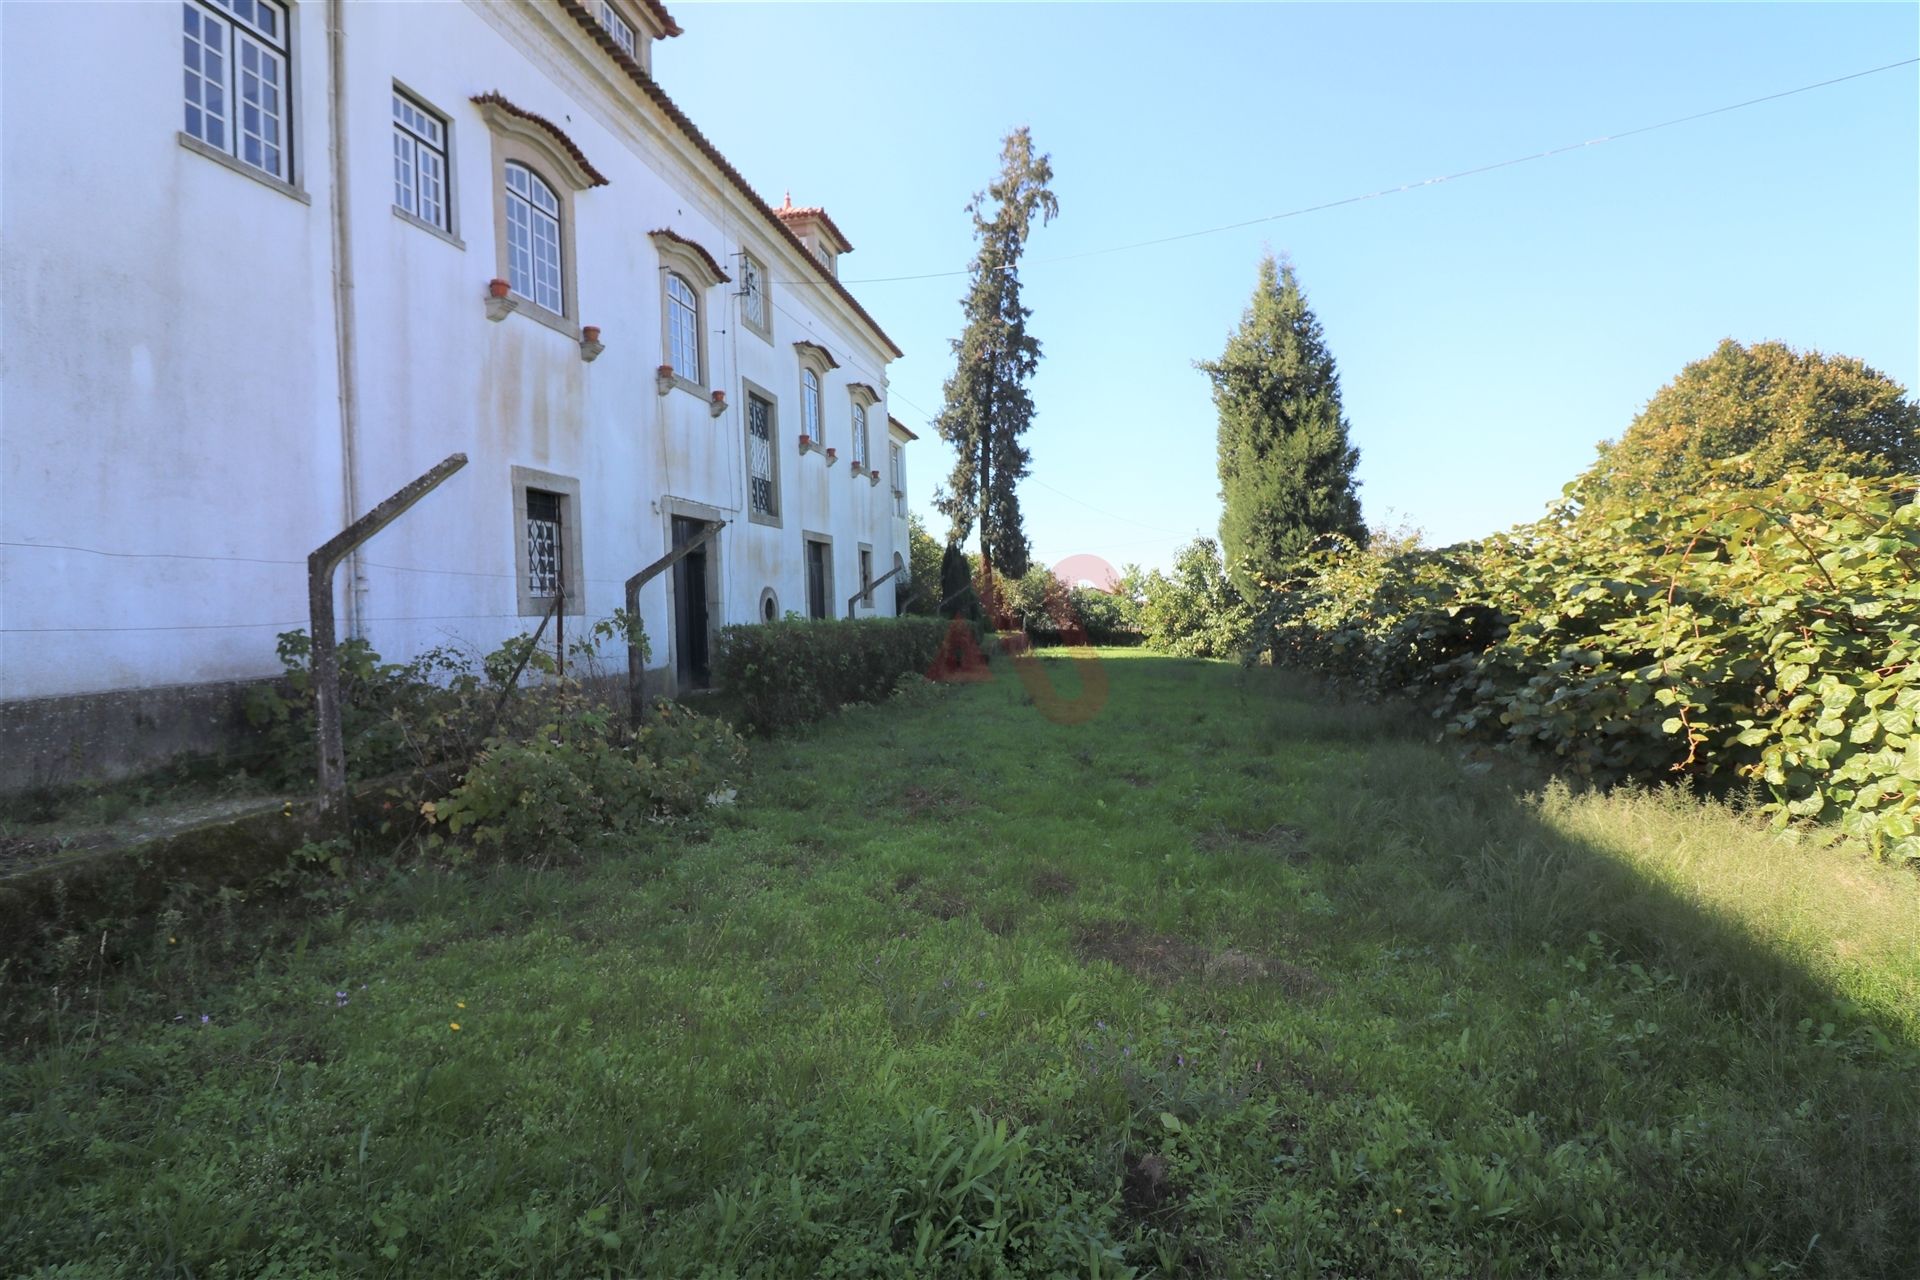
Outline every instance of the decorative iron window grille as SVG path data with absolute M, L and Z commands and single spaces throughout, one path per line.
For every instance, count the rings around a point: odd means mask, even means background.
M 751 510 L 755 515 L 778 516 L 778 503 L 774 472 L 774 462 L 772 442 L 772 405 L 762 397 L 750 394 L 747 399 L 747 421 Z
M 546 491 L 529 489 L 526 496 L 529 593 L 538 598 L 551 598 L 560 594 L 562 584 L 563 536 L 561 495 Z

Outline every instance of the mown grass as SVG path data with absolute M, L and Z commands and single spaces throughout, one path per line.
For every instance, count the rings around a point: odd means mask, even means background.
M 1306 1277 L 1911 1276 L 1920 1264 L 1920 883 L 1844 853 L 1782 842 L 1739 814 L 1671 795 L 1522 794 L 1511 777 L 1412 736 L 1390 713 L 1328 704 L 1274 672 L 1105 652 L 1105 708 L 1075 725 L 998 661 L 993 681 L 842 715 L 807 735 L 760 746 L 753 782 L 708 824 L 559 869 L 400 870 L 278 928 L 160 921 L 147 963 L 100 986 L 84 972 L 11 1015 L 41 1036 L 0 1069 L 0 1269 L 24 1275 L 1273 1275 Z M 1068 659 L 1049 655 L 1038 666 L 1072 694 Z

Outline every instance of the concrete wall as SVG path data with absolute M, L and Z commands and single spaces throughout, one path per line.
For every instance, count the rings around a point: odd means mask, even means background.
M 341 584 L 340 611 L 392 659 L 439 644 L 481 653 L 534 624 L 519 612 L 512 469 L 550 472 L 579 481 L 584 589 L 579 626 L 619 607 L 624 578 L 665 551 L 675 509 L 727 519 L 715 557 L 714 625 L 755 620 L 767 587 L 783 609 L 805 609 L 802 529 L 832 536 L 837 615 L 857 584 L 856 547 L 872 545 L 876 577 L 905 549 L 889 489 L 849 475 L 850 382 L 870 384 L 883 398 L 869 410 L 875 462 L 885 468 L 887 347 L 830 289 L 779 284 L 820 276 L 558 4 L 344 5 L 347 255 L 335 256 L 331 207 L 326 3 L 292 6 L 295 196 L 246 177 L 181 145 L 179 7 L 118 6 L 115 41 L 101 42 L 88 5 L 0 5 L 4 95 L 4 319 L 0 531 L 0 548 L 0 701 L 262 676 L 275 672 L 274 633 L 305 624 L 304 555 L 344 525 L 349 503 L 334 285 L 335 263 L 352 268 L 349 385 L 359 418 L 350 484 L 356 516 L 452 451 L 466 451 L 471 464 L 370 543 Z M 493 134 L 472 97 L 492 90 L 558 126 L 608 182 L 573 196 L 578 322 L 600 326 L 606 351 L 587 364 L 577 339 L 521 313 L 491 321 L 483 297 L 496 268 Z M 716 419 L 703 393 L 655 390 L 664 356 L 661 255 L 646 233 L 661 227 L 700 243 L 736 280 L 705 292 L 709 387 L 725 390 L 729 408 Z M 456 244 L 393 212 L 390 92 L 397 81 L 450 121 Z M 745 381 L 775 393 L 783 514 L 776 529 L 746 519 Z M 799 372 L 795 341 L 824 345 L 839 363 L 824 387 L 827 433 L 840 462 L 797 451 Z M 739 322 L 738 251 L 767 263 L 774 306 L 771 342 Z M 663 577 L 641 599 L 656 666 L 673 664 L 669 584 Z M 671 88 L 671 41 L 652 60 Z

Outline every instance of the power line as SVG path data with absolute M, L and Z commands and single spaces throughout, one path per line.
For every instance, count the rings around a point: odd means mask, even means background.
M 1189 534 L 1174 531 L 1158 526 L 1149 524 L 1100 508 L 1035 477 L 1026 477 L 1035 484 L 1101 515 L 1144 529 L 1174 537 L 1185 537 Z
M 1454 181 L 1666 129 L 1920 63 L 1918 56 L 1718 107 L 1426 179 L 1240 221 L 1113 246 L 1030 260 L 1028 265 L 1048 265 L 1142 249 L 1232 231 L 1373 200 Z M 906 282 L 967 276 L 971 267 L 964 269 L 840 281 L 846 285 Z M 795 285 L 823 283 L 818 281 L 789 281 L 780 283 Z

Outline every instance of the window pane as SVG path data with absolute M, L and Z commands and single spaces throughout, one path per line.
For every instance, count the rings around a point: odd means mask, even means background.
M 509 284 L 513 291 L 558 314 L 564 310 L 560 278 L 560 232 L 557 217 L 558 201 L 549 187 L 524 166 L 511 162 L 506 164 Z
M 743 258 L 743 283 L 744 313 L 747 320 L 755 326 L 766 327 L 766 307 L 759 266 L 752 258 Z
M 414 139 L 397 129 L 393 138 L 395 193 L 395 204 L 405 211 L 418 215 L 418 210 L 415 193 L 413 153 L 415 145 Z
M 803 371 L 803 390 L 802 421 L 803 431 L 817 444 L 822 443 L 820 428 L 820 391 L 817 375 L 809 368 Z
M 867 459 L 867 417 L 865 407 L 856 403 L 853 408 L 853 426 L 852 461 L 865 466 Z
M 747 421 L 751 507 L 754 512 L 763 515 L 777 515 L 777 506 L 774 485 L 771 428 L 771 405 L 759 396 L 748 395 Z
M 669 361 L 679 375 L 695 382 L 702 382 L 699 353 L 698 312 L 696 297 L 690 285 L 680 275 L 669 273 L 667 281 L 667 300 L 669 339 Z
M 562 541 L 561 500 L 558 494 L 530 489 L 526 493 L 527 528 L 526 532 L 530 594 L 539 597 L 553 597 L 560 591 Z
M 279 56 L 245 33 L 236 33 L 239 59 L 239 90 L 241 106 L 239 137 L 239 159 L 276 177 L 286 177 L 285 154 L 282 137 L 284 114 L 283 90 L 285 66 Z
M 630 56 L 634 56 L 636 52 L 636 39 L 634 30 L 606 0 L 601 0 L 599 6 L 600 20 L 623 50 Z
M 185 130 L 190 136 L 222 149 L 227 147 L 225 91 L 225 50 L 228 37 L 228 25 L 188 4 L 183 4 L 183 42 Z
M 445 199 L 444 158 L 423 145 L 417 149 L 419 203 L 418 216 L 444 229 L 449 229 Z

